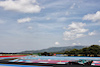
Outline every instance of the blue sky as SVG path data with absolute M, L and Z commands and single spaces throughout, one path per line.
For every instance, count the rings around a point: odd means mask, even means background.
M 99 8 L 100 1 L 98 0 L 0 0 L 0 52 L 17 52 L 27 50 L 38 50 L 47 48 L 52 47 L 71 46 L 80 45 L 88 46 L 94 44 L 100 44 L 100 22 L 100 6 Z

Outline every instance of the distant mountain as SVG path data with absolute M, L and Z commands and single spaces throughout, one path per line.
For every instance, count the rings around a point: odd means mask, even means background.
M 69 50 L 76 49 L 81 49 L 85 47 L 86 46 L 68 46 L 64 47 L 53 47 L 45 49 L 39 50 L 35 50 L 23 51 L 19 53 L 36 53 L 49 52 L 62 52 L 66 50 L 71 51 Z

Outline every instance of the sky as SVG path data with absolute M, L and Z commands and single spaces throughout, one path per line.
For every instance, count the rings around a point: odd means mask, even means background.
M 36 50 L 45 49 L 51 47 L 56 47 L 73 46 L 77 46 L 75 45 L 82 46 L 89 46 L 95 44 L 100 45 L 100 0 L 0 0 L 0 52 L 18 52 L 28 50 Z

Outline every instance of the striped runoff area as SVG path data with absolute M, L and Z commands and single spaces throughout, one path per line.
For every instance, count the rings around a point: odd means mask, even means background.
M 100 61 L 93 61 L 91 65 L 100 66 Z
M 28 63 L 42 63 L 46 64 L 44 63 L 49 64 L 65 64 L 69 62 L 70 61 L 64 60 L 49 60 L 51 59 L 45 60 L 40 60 L 42 59 L 35 60 L 31 60 L 19 59 L 14 59 L 16 60 L 11 60 L 8 62 L 15 62 Z
M 13 62 L 22 63 L 37 63 L 50 64 L 65 64 L 72 61 L 77 61 L 82 59 L 83 60 L 93 60 L 92 64 L 90 65 L 99 65 L 100 67 L 100 63 L 99 60 L 100 62 L 100 57 L 68 57 L 70 56 L 66 57 L 62 57 L 52 56 L 35 56 L 29 55 L 31 56 L 16 56 L 2 57 L 0 59 L 4 58 L 2 59 L 7 58 L 17 57 L 17 59 L 11 60 L 9 60 L 9 62 Z
M 82 60 L 80 59 L 85 60 L 95 60 L 96 62 L 96 60 L 100 61 L 100 57 L 63 57 L 49 56 L 30 56 L 32 55 L 29 56 L 21 57 L 17 59 L 8 61 L 10 62 L 14 62 L 27 63 L 37 63 L 50 64 L 65 64 L 72 61 Z M 98 62 L 97 64 L 99 65 Z M 96 65 L 96 64 L 95 63 L 95 65 Z

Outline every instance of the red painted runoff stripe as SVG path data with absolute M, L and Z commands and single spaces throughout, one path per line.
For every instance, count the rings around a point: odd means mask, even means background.
M 93 61 L 93 63 L 100 63 L 100 61 Z
M 0 58 L 7 57 L 23 57 L 27 55 L 13 55 L 11 56 L 0 56 Z
M 66 61 L 62 60 L 30 60 L 32 64 L 33 63 L 47 63 L 52 64 L 50 63 L 57 64 L 59 62 L 64 63 L 65 62 L 66 63 L 70 61 L 68 61 L 64 60 Z M 26 62 L 27 64 L 27 61 Z

